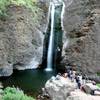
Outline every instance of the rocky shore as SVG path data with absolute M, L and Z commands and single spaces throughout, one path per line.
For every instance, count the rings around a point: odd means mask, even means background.
M 37 99 L 38 100 L 85 100 L 83 99 L 88 100 L 100 100 L 100 88 L 97 86 L 96 86 L 95 82 L 94 82 L 90 80 L 82 80 L 82 84 L 80 89 L 79 90 L 78 85 L 76 81 L 75 80 L 71 80 L 70 78 L 63 76 L 57 75 L 56 77 L 54 76 L 51 77 L 46 83 L 44 88 L 42 88 L 42 95 L 39 95 Z M 93 90 L 95 90 L 93 94 L 92 93 Z

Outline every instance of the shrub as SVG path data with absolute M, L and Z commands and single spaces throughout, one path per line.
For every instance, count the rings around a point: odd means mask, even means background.
M 97 72 L 97 76 L 100 76 L 100 72 Z
M 3 95 L 2 100 L 36 100 L 34 99 L 33 98 L 26 95 L 25 95 L 23 91 L 15 88 L 7 87 L 8 88 L 4 89 L 4 91 Z
M 0 0 L 0 17 L 8 15 L 6 14 L 7 6 L 11 5 L 9 4 L 14 4 L 20 6 L 24 6 L 32 10 L 33 13 L 40 11 L 40 10 L 37 6 L 37 0 Z
M 100 87 L 100 84 L 97 84 L 98 87 Z

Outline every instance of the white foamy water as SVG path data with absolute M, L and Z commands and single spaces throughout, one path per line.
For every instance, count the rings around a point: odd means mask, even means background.
M 50 33 L 49 44 L 47 58 L 47 68 L 44 70 L 48 71 L 52 71 L 52 63 L 53 59 L 52 54 L 53 56 L 53 51 L 54 37 L 54 19 L 55 11 L 55 7 L 54 3 L 51 2 L 51 29 Z

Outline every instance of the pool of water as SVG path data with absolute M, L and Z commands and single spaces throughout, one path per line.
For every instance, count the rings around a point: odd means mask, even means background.
M 13 87 L 18 87 L 23 90 L 24 90 L 25 93 L 32 96 L 36 96 L 42 87 L 44 87 L 44 86 L 46 82 L 51 76 L 55 75 L 55 72 L 47 72 L 43 70 L 26 70 L 22 71 L 14 71 L 14 73 L 9 77 L 0 79 L 2 82 L 4 87 L 11 86 L 11 87 L 15 86 Z

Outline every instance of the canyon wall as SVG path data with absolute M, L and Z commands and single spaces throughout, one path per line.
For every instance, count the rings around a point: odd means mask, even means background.
M 29 9 L 23 6 L 10 5 L 7 10 L 7 14 L 10 16 L 0 18 L 0 76 L 8 76 L 12 74 L 14 68 L 15 69 L 19 69 L 23 70 L 26 69 L 37 68 L 41 63 L 43 54 L 43 48 L 44 34 L 46 30 L 47 26 L 47 14 L 48 10 L 49 0 L 37 0 L 39 1 L 38 6 L 40 10 L 34 13 Z M 100 0 L 64 0 L 65 4 L 65 9 L 63 19 L 63 31 L 64 29 L 63 39 L 62 62 L 65 66 L 70 65 L 72 65 L 76 67 L 76 69 L 88 75 L 96 75 L 96 73 L 100 73 L 100 44 Z M 36 16 L 36 19 L 34 19 L 34 16 Z
M 47 20 L 47 12 L 48 8 L 46 4 L 47 3 L 41 2 L 38 3 L 38 8 L 36 9 L 40 9 L 35 11 L 34 12 L 34 13 L 29 9 L 23 6 L 9 5 L 9 7 L 7 9 L 7 15 L 9 15 L 5 18 L 6 17 L 2 17 L 0 20 L 0 76 L 8 76 L 12 74 L 13 73 L 13 69 L 17 69 L 21 70 L 28 69 L 37 68 L 41 62 L 42 58 L 43 48 L 43 44 L 44 36 L 43 32 L 45 31 Z
M 88 75 L 96 75 L 96 73 L 100 73 L 100 0 L 72 0 L 69 5 L 65 7 L 65 11 L 64 15 L 63 24 L 64 33 L 63 38 L 63 50 L 62 54 L 63 58 L 62 63 L 64 63 L 66 67 L 66 65 L 73 65 L 77 69 L 83 73 L 87 74 Z M 65 5 L 67 5 L 69 1 L 70 0 L 65 0 Z

